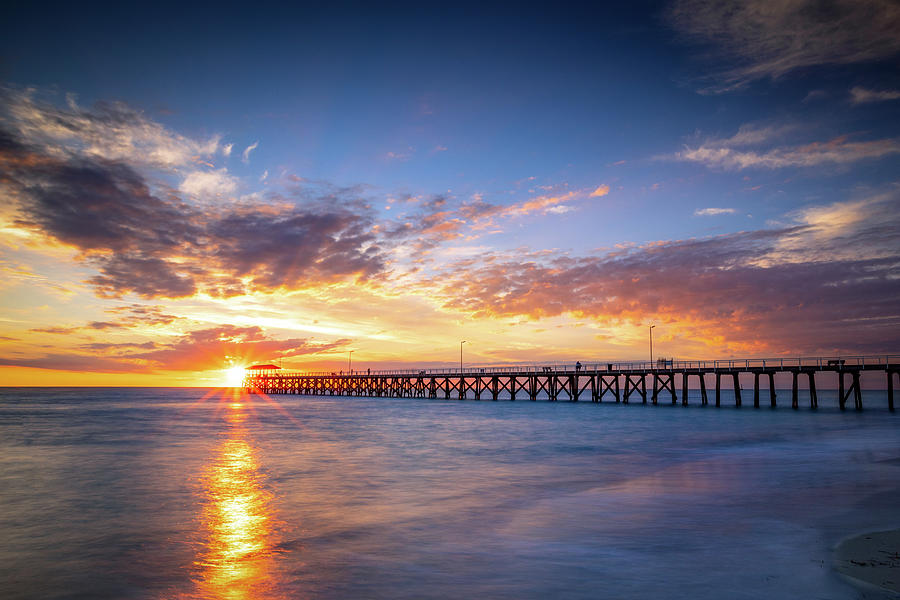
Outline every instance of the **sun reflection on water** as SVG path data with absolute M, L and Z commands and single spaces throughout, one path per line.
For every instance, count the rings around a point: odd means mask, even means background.
M 195 564 L 199 571 L 198 590 L 203 597 L 226 600 L 254 600 L 279 597 L 274 576 L 274 560 L 277 553 L 274 532 L 273 495 L 266 489 L 254 447 L 249 443 L 245 423 L 247 416 L 241 403 L 233 402 L 224 416 L 230 427 L 215 456 L 202 476 L 204 503 L 201 516 L 206 535 L 205 547 Z

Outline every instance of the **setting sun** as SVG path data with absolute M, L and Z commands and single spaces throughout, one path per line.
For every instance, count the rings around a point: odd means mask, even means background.
M 243 366 L 234 366 L 225 370 L 225 387 L 241 387 L 244 378 L 245 370 Z

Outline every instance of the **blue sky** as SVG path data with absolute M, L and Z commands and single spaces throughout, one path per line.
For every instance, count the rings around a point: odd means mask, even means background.
M 608 265 L 623 249 L 649 257 L 654 246 L 716 239 L 806 227 L 808 241 L 775 241 L 764 259 L 745 257 L 744 264 L 769 269 L 773 264 L 822 266 L 823 254 L 881 261 L 894 240 L 879 233 L 874 247 L 852 248 L 851 237 L 897 221 L 900 154 L 899 8 L 888 1 L 840 2 L 703 2 L 683 0 L 607 6 L 564 4 L 529 7 L 336 4 L 327 6 L 229 5 L 19 4 L 9 9 L 0 41 L 0 73 L 9 105 L 3 123 L 21 147 L 55 156 L 99 158 L 133 168 L 156 197 L 191 204 L 205 218 L 238 205 L 307 207 L 333 204 L 353 213 L 375 232 L 357 250 L 378 247 L 385 254 L 363 272 L 397 284 L 429 287 L 422 274 L 444 281 L 520 256 L 522 263 L 568 260 Z M 615 328 L 656 318 L 682 323 L 693 309 L 646 298 L 607 313 L 610 291 L 550 310 L 533 304 L 506 306 L 510 293 L 532 298 L 535 292 L 507 287 L 467 290 L 477 298 L 456 298 L 445 289 L 433 308 L 450 324 L 483 318 L 591 320 Z M 91 267 L 109 275 L 108 253 L 123 259 L 121 247 L 83 246 L 50 227 L 51 218 L 27 202 L 22 188 L 8 194 L 10 224 L 72 248 L 71 273 Z M 779 352 L 778 344 L 709 342 L 709 332 L 673 328 L 671 340 L 694 352 Z M 138 292 L 131 284 L 104 288 L 95 284 L 73 293 L 139 303 L 168 297 L 182 285 Z M 851 347 L 824 334 L 790 349 L 847 351 Z M 897 295 L 894 267 L 878 267 L 883 300 Z M 10 247 L 6 262 L 37 265 L 38 257 Z M 220 267 L 232 275 L 262 272 L 245 261 Z M 178 266 L 186 260 L 153 248 L 147 256 Z M 40 358 L 19 343 L 13 365 Z M 586 340 L 564 342 L 554 352 L 584 351 Z M 738 309 L 703 306 L 700 312 L 735 316 Z M 52 129 L 54 119 L 70 122 L 66 136 Z M 337 270 L 349 285 L 360 270 Z M 815 258 L 795 252 L 821 243 Z M 147 159 L 148 151 L 171 152 L 165 160 Z M 865 317 L 898 321 L 891 310 Z M 212 321 L 185 322 L 181 334 Z M 603 352 L 638 353 L 626 344 Z M 389 298 L 395 288 L 368 291 Z M 400 349 L 384 360 L 401 360 Z M 754 297 L 741 310 L 760 305 Z

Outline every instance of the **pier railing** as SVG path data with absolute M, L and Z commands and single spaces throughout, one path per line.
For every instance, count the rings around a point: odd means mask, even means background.
M 598 361 L 582 362 L 580 368 L 575 362 L 490 365 L 464 365 L 462 372 L 471 375 L 485 374 L 567 372 L 598 373 L 612 371 L 624 372 L 631 371 L 637 372 L 683 370 L 731 370 L 772 369 L 785 370 L 793 368 L 833 369 L 837 367 L 854 368 L 877 368 L 900 363 L 900 354 L 831 356 L 821 357 L 793 357 L 697 360 L 661 359 L 657 361 Z M 277 376 L 391 375 L 452 375 L 461 373 L 460 367 L 444 368 L 424 368 L 376 370 L 361 369 L 328 371 L 279 371 Z
M 680 379 L 682 404 L 688 406 L 690 379 L 695 378 L 699 381 L 702 405 L 708 404 L 706 377 L 713 377 L 715 386 L 715 405 L 720 407 L 722 379 L 730 379 L 734 390 L 735 406 L 742 406 L 742 376 L 753 378 L 753 406 L 759 408 L 761 401 L 761 380 L 767 379 L 771 406 L 776 407 L 776 375 L 791 375 L 791 406 L 796 409 L 799 405 L 799 380 L 803 377 L 809 384 L 810 408 L 817 408 L 816 376 L 830 372 L 837 376 L 839 404 L 842 410 L 851 397 L 857 410 L 862 410 L 861 373 L 882 371 L 887 377 L 888 409 L 894 411 L 894 378 L 900 375 L 900 354 L 859 356 L 754 358 L 709 360 L 679 360 L 664 358 L 654 361 L 601 361 L 516 365 L 463 365 L 459 368 L 335 371 L 321 372 L 288 372 L 265 369 L 249 371 L 242 387 L 249 392 L 324 395 L 354 395 L 380 397 L 450 398 L 454 394 L 460 399 L 488 394 L 496 401 L 502 393 L 508 393 L 511 400 L 515 400 L 517 393 L 526 393 L 532 402 L 544 393 L 552 402 L 564 397 L 576 402 L 582 394 L 590 394 L 592 402 L 602 402 L 604 394 L 611 394 L 617 402 L 628 403 L 631 396 L 638 396 L 645 403 L 657 404 L 661 395 L 669 395 L 673 404 L 677 401 L 676 378 Z

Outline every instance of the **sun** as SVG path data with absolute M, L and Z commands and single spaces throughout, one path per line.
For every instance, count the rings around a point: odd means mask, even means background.
M 225 383 L 226 387 L 241 387 L 245 376 L 245 369 L 241 366 L 233 366 L 225 370 Z

